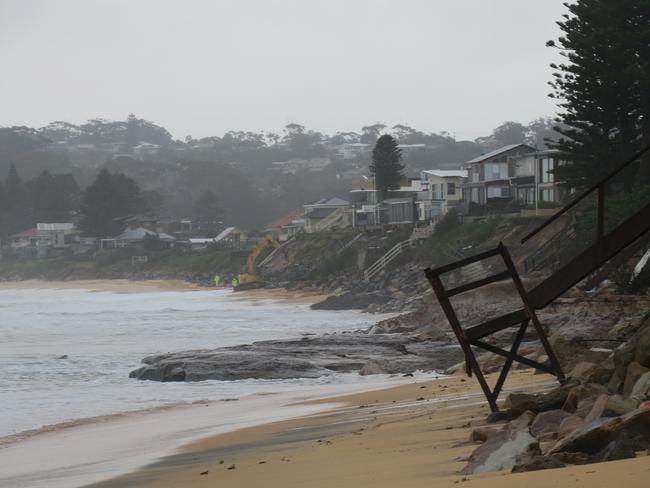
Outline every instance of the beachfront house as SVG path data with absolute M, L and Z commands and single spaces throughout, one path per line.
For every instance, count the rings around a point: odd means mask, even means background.
M 238 249 L 244 245 L 248 239 L 248 234 L 236 227 L 231 226 L 226 228 L 217 235 L 214 239 L 216 243 L 226 247 Z
M 462 200 L 462 185 L 466 182 L 467 176 L 467 171 L 460 169 L 437 169 L 433 170 L 425 170 L 421 172 L 421 180 L 427 193 L 427 198 L 418 204 L 419 220 L 431 220 L 447 213 L 450 209 L 458 206 Z
M 100 239 L 100 249 L 113 249 L 135 247 L 139 245 L 144 245 L 147 241 L 156 242 L 162 248 L 169 248 L 174 246 L 176 239 L 172 236 L 166 233 L 158 232 L 142 227 L 133 228 L 129 226 L 120 234 L 112 238 L 104 239 Z
M 566 164 L 566 161 L 561 158 L 559 150 L 544 150 L 532 152 L 513 158 L 515 169 L 515 176 L 510 180 L 513 188 L 513 195 L 516 199 L 518 204 L 523 207 L 554 207 L 559 206 L 561 201 L 564 196 L 565 190 L 556 183 L 553 170 L 559 166 Z
M 266 225 L 264 231 L 274 239 L 281 242 L 285 241 L 297 234 L 304 228 L 305 219 L 304 218 L 304 207 L 293 211 L 273 221 Z
M 304 228 L 306 233 L 311 233 L 330 230 L 334 228 L 344 228 L 351 225 L 351 212 L 349 202 L 337 197 L 332 198 L 324 198 L 310 204 L 304 206 L 304 219 L 305 223 Z
M 514 199 L 511 189 L 511 178 L 515 177 L 515 159 L 535 151 L 532 147 L 525 144 L 511 144 L 477 157 L 465 163 L 464 166 L 467 171 L 467 181 L 461 185 L 464 210 L 471 213 L 473 209 L 501 209 Z

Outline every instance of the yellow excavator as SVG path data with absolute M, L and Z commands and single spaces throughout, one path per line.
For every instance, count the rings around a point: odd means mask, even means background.
M 246 273 L 243 273 L 238 276 L 238 284 L 234 291 L 239 291 L 252 289 L 260 287 L 261 283 L 258 278 L 256 272 L 255 261 L 264 250 L 270 245 L 276 249 L 280 248 L 280 244 L 270 236 L 266 235 L 256 246 L 248 256 L 247 261 Z

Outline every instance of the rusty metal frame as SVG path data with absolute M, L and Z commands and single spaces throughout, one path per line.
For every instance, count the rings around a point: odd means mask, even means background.
M 561 383 L 565 383 L 565 377 L 560 364 L 548 341 L 546 333 L 538 319 L 509 253 L 506 247 L 501 242 L 497 248 L 435 269 L 427 268 L 425 274 L 431 285 L 458 341 L 465 355 L 467 376 L 475 374 L 492 411 L 498 411 L 497 400 L 513 362 L 518 362 L 556 376 Z M 454 296 L 507 278 L 511 278 L 522 300 L 523 308 L 469 328 L 463 328 L 449 299 Z M 444 274 L 472 263 L 481 261 L 500 254 L 508 270 L 447 290 L 445 289 L 440 277 Z M 503 356 L 505 361 L 494 388 L 490 388 L 472 350 L 472 346 Z M 542 364 L 519 355 L 518 350 L 528 327 L 531 323 L 539 337 L 551 365 Z M 484 342 L 482 339 L 499 331 L 519 324 L 513 343 L 508 351 Z

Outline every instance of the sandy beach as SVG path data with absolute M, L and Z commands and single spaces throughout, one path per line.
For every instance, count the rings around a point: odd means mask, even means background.
M 181 280 L 143 280 L 139 281 L 122 279 L 117 279 L 113 280 L 81 280 L 59 281 L 35 280 L 13 281 L 6 281 L 0 282 L 0 289 L 85 289 L 99 292 L 130 293 L 142 293 L 154 291 L 194 291 L 204 289 L 197 285 Z
M 410 487 L 449 487 L 472 481 L 470 486 L 499 487 L 611 487 L 624 481 L 626 488 L 646 487 L 650 473 L 650 457 L 643 456 L 636 459 L 563 468 L 549 471 L 512 474 L 504 472 L 467 476 L 457 474 L 476 445 L 467 440 L 472 429 L 485 423 L 486 405 L 473 379 L 452 377 L 331 399 L 346 405 L 332 410 L 286 421 L 265 424 L 207 438 L 186 446 L 176 453 L 133 473 L 93 485 L 94 488 L 136 487 L 140 488 L 191 487 L 201 488 L 223 485 L 231 487 Z M 540 391 L 553 385 L 552 377 L 519 371 L 512 374 L 507 387 L 511 390 Z
M 207 288 L 182 280 L 147 280 L 108 279 L 104 280 L 81 280 L 59 281 L 35 280 L 13 281 L 0 281 L 0 290 L 17 289 L 84 289 L 99 292 L 128 293 L 144 293 L 156 291 L 172 291 L 177 292 L 186 291 L 231 290 L 227 287 L 217 288 Z M 262 300 L 276 300 L 288 303 L 303 304 L 315 303 L 324 299 L 328 296 L 319 293 L 300 291 L 290 291 L 280 288 L 263 288 L 238 292 L 233 298 L 254 302 Z

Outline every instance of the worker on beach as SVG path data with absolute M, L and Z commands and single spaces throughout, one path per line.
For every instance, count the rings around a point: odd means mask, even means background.
M 239 283 L 237 276 L 233 277 L 231 283 L 233 290 L 236 289 Z
M 221 282 L 221 278 L 219 274 L 216 274 L 214 277 L 215 287 L 219 287 Z

